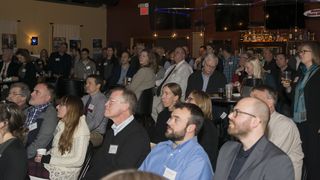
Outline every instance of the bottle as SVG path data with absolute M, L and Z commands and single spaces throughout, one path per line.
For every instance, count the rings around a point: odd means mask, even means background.
M 288 37 L 288 38 L 291 42 L 293 39 L 293 37 L 292 30 L 290 29 Z

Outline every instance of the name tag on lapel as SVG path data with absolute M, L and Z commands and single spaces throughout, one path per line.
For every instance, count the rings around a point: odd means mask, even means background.
M 110 145 L 108 153 L 111 154 L 116 154 L 117 153 L 118 145 Z
M 177 173 L 176 171 L 172 170 L 169 168 L 165 168 L 165 171 L 163 175 L 164 177 L 169 179 L 170 180 L 175 180 Z
M 37 129 L 37 123 L 32 123 L 34 124 L 30 124 L 28 127 L 29 131 L 33 131 L 33 130 Z

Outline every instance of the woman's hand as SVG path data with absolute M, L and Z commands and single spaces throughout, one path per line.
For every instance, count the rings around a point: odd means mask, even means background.
M 42 155 L 37 154 L 34 160 L 36 162 L 41 163 Z

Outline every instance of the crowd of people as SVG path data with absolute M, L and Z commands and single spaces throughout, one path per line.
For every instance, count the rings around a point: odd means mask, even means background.
M 317 108 L 320 101 L 320 69 L 320 52 L 318 44 L 309 42 L 300 44 L 298 52 L 295 56 L 290 57 L 283 53 L 275 53 L 270 49 L 264 48 L 260 57 L 255 51 L 236 53 L 229 47 L 216 48 L 211 44 L 199 48 L 199 57 L 192 58 L 187 46 L 178 47 L 168 52 L 163 47 L 145 48 L 143 44 L 137 44 L 134 48 L 134 52 L 125 51 L 121 52 L 110 46 L 103 48 L 101 58 L 91 59 L 87 48 L 71 50 L 71 56 L 67 52 L 68 44 L 62 43 L 58 51 L 50 54 L 45 49 L 41 51 L 39 58 L 33 58 L 27 49 L 18 49 L 14 54 L 12 49 L 4 47 L 0 65 L 1 89 L 0 118 L 0 179 L 25 179 L 36 177 L 47 179 L 109 179 L 118 176 L 148 176 L 158 179 L 212 179 L 219 180 L 230 179 L 284 179 L 307 180 L 320 179 L 320 124 L 317 118 L 320 112 Z M 78 96 L 67 94 L 57 98 L 55 81 L 63 78 L 80 80 L 84 82 L 85 94 Z M 150 114 L 151 126 L 146 127 L 135 113 L 144 91 L 153 88 L 152 110 Z M 232 85 L 233 91 L 241 94 L 241 98 L 233 108 L 229 109 L 213 103 L 211 97 L 221 92 L 227 85 Z M 221 139 L 223 129 L 232 137 L 226 142 Z M 221 119 L 227 120 L 227 127 L 221 126 Z M 130 169 L 124 173 L 116 171 Z

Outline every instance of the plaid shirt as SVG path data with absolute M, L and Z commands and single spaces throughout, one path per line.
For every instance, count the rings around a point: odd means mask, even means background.
M 44 112 L 46 109 L 50 104 L 51 103 L 47 103 L 42 105 L 36 106 L 32 106 L 27 109 L 27 117 L 25 122 L 24 127 L 29 127 L 29 125 L 34 124 L 38 117 L 39 117 L 40 113 Z
M 238 66 L 238 60 L 235 56 L 231 56 L 227 59 L 224 59 L 223 64 L 223 72 L 227 80 L 227 83 L 230 83 L 232 79 L 232 77 L 234 73 Z

